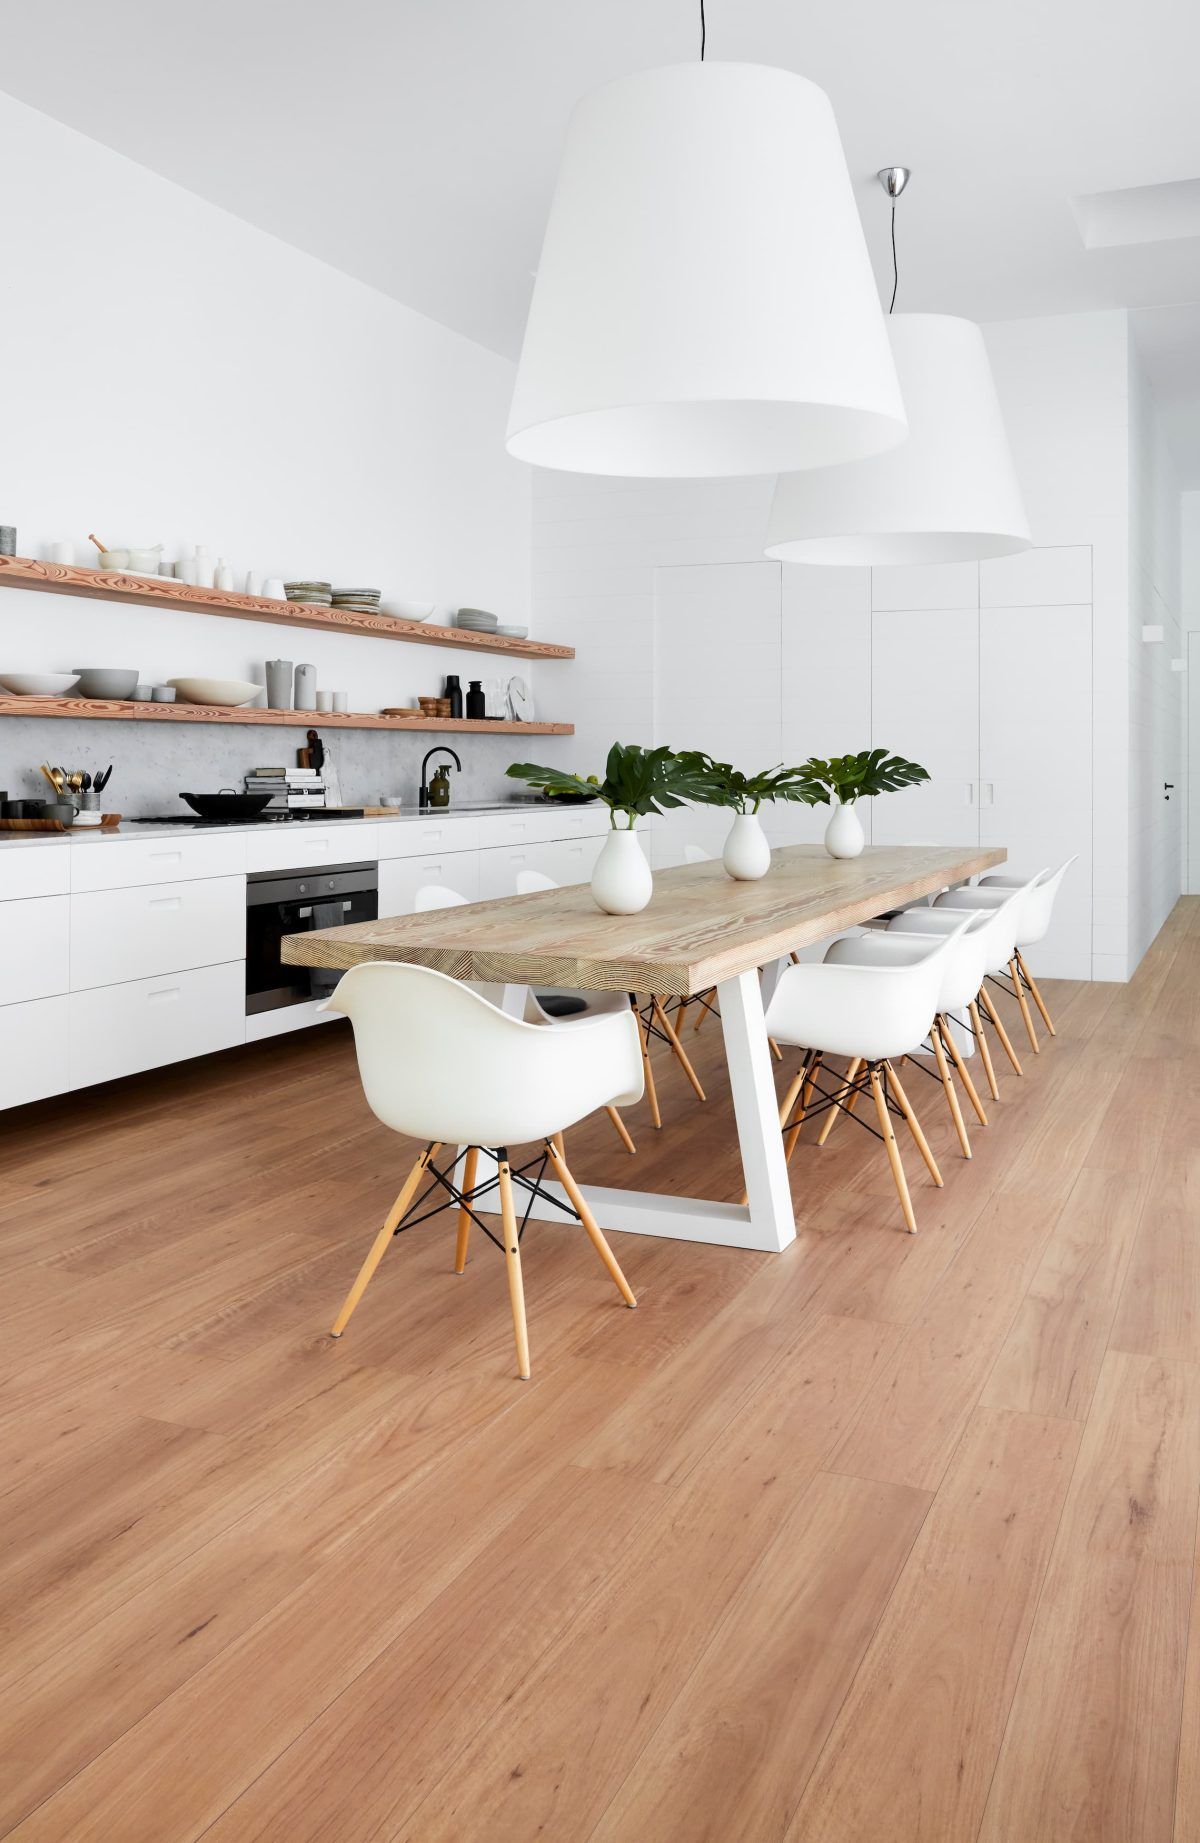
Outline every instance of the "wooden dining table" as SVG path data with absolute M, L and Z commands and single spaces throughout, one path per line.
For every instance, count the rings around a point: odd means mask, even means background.
M 657 871 L 651 903 L 636 916 L 611 916 L 599 910 L 586 884 L 287 936 L 281 954 L 287 964 L 342 970 L 367 962 L 407 962 L 429 967 L 464 981 L 502 985 L 504 1008 L 520 1016 L 528 986 L 577 988 L 689 998 L 716 985 L 747 1199 L 744 1205 L 621 1188 L 588 1186 L 588 1199 L 603 1228 L 779 1252 L 795 1238 L 795 1216 L 782 1139 L 764 1010 L 787 956 L 897 907 L 1003 864 L 1004 848 L 937 846 L 869 847 L 855 860 L 833 860 L 820 846 L 800 845 L 775 849 L 768 874 L 754 882 L 733 881 L 716 861 Z M 535 1201 L 534 1214 L 560 1215 L 553 1204 Z M 404 1053 L 420 1055 L 420 1045 L 404 1045 Z

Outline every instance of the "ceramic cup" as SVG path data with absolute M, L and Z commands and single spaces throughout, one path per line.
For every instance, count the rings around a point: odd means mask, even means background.
M 132 701 L 151 701 L 152 697 L 152 687 L 146 684 L 137 684 L 132 694 Z
M 335 709 L 334 696 L 330 691 L 318 690 L 316 694 L 316 708 L 318 712 L 327 713 Z
M 272 577 L 265 580 L 261 592 L 264 598 L 286 600 L 286 594 L 282 579 Z
M 17 535 L 15 526 L 0 525 L 0 555 L 16 556 L 16 543 Z
M 260 597 L 263 593 L 263 580 L 259 572 L 251 570 L 246 573 L 244 585 L 244 593 L 249 596 Z
M 169 704 L 176 702 L 176 689 L 172 686 L 154 686 L 151 691 L 151 701 Z
M 336 713 L 348 713 L 348 694 L 344 692 L 334 692 L 332 696 L 332 710 Z
M 56 564 L 63 565 L 70 565 L 74 563 L 75 548 L 73 541 L 55 541 L 50 548 L 50 560 Z

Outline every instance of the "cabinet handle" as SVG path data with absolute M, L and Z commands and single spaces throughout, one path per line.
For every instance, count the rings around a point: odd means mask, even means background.
M 180 909 L 182 900 L 178 895 L 170 897 L 150 899 L 148 906 L 152 909 Z
M 180 987 L 158 989 L 147 994 L 148 1002 L 155 1002 L 178 999 L 180 993 Z
M 985 783 L 981 783 L 981 804 L 990 807 L 994 804 L 994 784 L 990 782 Z M 985 789 L 986 797 L 982 797 Z
M 966 796 L 965 803 L 970 806 L 975 803 L 975 783 L 969 781 L 966 785 Z
M 182 853 L 177 850 L 170 851 L 158 850 L 152 850 L 149 855 L 154 860 L 159 860 L 177 863 L 181 861 Z

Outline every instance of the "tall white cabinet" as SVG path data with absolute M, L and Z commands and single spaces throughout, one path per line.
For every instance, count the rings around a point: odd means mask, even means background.
M 872 843 L 1004 844 L 1014 872 L 1029 872 L 1079 856 L 1060 896 L 1051 933 L 1030 961 L 1045 976 L 1092 977 L 1092 555 L 1087 547 L 1055 547 L 991 563 L 870 570 L 822 570 L 765 561 L 668 566 L 656 569 L 653 628 L 656 742 L 704 748 L 746 769 L 879 745 L 923 763 L 931 782 L 864 803 L 860 811 Z M 729 819 L 725 814 L 686 812 L 655 823 L 652 854 L 658 867 L 680 862 L 686 841 L 718 854 Z M 763 814 L 775 843 L 820 839 L 829 810 L 780 807 Z

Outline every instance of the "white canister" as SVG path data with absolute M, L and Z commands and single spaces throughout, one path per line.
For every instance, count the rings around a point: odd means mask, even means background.
M 294 690 L 294 708 L 298 711 L 315 711 L 317 707 L 317 677 L 315 665 L 309 664 L 298 664 L 295 671 Z
M 194 586 L 209 588 L 214 587 L 214 565 L 212 559 L 205 546 L 197 545 L 191 564 L 192 573 L 190 579 Z
M 348 713 L 348 694 L 344 692 L 334 692 L 332 696 L 332 710 L 336 713 Z
M 328 713 L 335 708 L 333 693 L 319 689 L 316 693 L 316 710 L 320 713 Z

